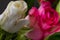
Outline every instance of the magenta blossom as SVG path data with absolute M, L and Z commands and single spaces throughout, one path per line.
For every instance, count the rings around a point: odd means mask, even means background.
M 39 14 L 42 17 L 42 21 L 44 22 L 42 24 L 44 26 L 42 27 L 43 29 L 48 29 L 51 28 L 51 26 L 53 26 L 57 24 L 59 19 L 58 13 L 53 8 L 51 8 L 51 6 L 49 2 L 42 2 L 41 5 L 38 10 L 39 10 Z M 47 27 L 45 27 L 46 25 L 49 25 L 49 27 L 47 26 Z M 43 24 L 44 24 L 44 25 Z
M 55 32 L 59 31 L 58 27 L 59 29 L 59 26 L 57 26 L 58 20 L 59 22 L 59 17 L 57 12 L 52 8 L 51 7 L 50 3 L 48 2 L 42 2 L 40 7 L 37 9 L 36 7 L 32 7 L 32 10 L 31 8 L 28 15 L 27 15 L 30 22 L 30 25 L 29 25 L 32 29 L 32 31 L 28 32 L 26 36 L 31 39 L 34 40 L 44 40 L 44 38 L 50 34 L 54 33 Z M 57 29 L 58 29 L 58 30 L 57 31 Z
M 33 7 L 32 8 L 29 12 L 29 15 L 28 14 L 27 19 L 29 16 L 30 25 L 30 26 L 33 30 L 28 33 L 27 36 L 29 38 L 34 40 L 38 40 L 42 38 L 43 37 L 43 33 L 38 24 L 38 21 L 37 21 L 39 17 L 39 13 L 37 8 Z

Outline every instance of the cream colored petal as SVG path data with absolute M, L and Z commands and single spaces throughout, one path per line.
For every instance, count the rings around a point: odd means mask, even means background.
M 5 25 L 7 27 L 3 27 L 4 30 L 10 33 L 14 33 L 19 31 L 23 26 L 24 28 L 24 25 L 28 25 L 29 23 L 29 21 L 25 19 L 21 19 L 15 23 L 14 24 L 12 28 L 12 26 L 8 27 Z M 8 25 L 9 25 L 9 24 L 8 23 Z
M 7 6 L 7 7 L 4 12 L 0 15 L 0 20 L 1 18 L 0 23 L 1 27 L 2 26 L 1 28 L 8 32 L 13 33 L 19 31 L 20 27 L 23 27 L 25 24 L 26 26 L 27 20 L 24 19 L 24 18 L 23 15 L 24 17 L 26 10 L 27 12 L 27 5 L 25 1 L 11 1 Z M 19 21 L 17 24 L 16 21 L 19 20 L 20 20 L 22 21 Z M 21 20 L 22 19 L 23 19 L 25 20 Z M 22 22 L 24 21 L 24 23 Z M 16 24 L 16 25 L 15 26 L 15 24 Z M 15 30 L 16 30 L 16 31 L 15 32 Z

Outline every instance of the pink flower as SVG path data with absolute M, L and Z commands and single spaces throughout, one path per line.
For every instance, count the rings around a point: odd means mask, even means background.
M 43 29 L 48 29 L 51 28 L 51 26 L 53 26 L 57 24 L 59 19 L 58 13 L 53 8 L 51 8 L 51 6 L 49 2 L 42 2 L 41 5 L 38 10 L 39 10 L 39 14 L 42 17 L 42 21 L 44 22 L 42 24 L 44 26 L 42 27 Z M 45 26 L 45 27 L 44 27 Z M 47 27 L 46 26 L 47 26 Z M 49 27 L 48 27 L 49 26 Z M 45 28 L 46 27 L 46 28 Z
M 37 8 L 33 7 L 32 8 L 31 10 L 30 8 L 29 15 L 25 18 L 29 19 L 30 23 L 30 26 L 33 30 L 29 32 L 28 31 L 27 37 L 34 40 L 38 40 L 42 38 L 43 37 L 43 33 L 38 24 L 38 21 L 37 21 L 39 17 L 39 13 Z
M 35 24 L 39 14 L 38 13 L 38 9 L 34 7 L 33 6 L 31 10 L 30 8 L 29 15 L 29 17 L 31 24 L 29 25 L 33 26 Z M 33 18 L 33 19 L 32 20 L 32 18 Z
M 43 2 L 45 1 L 41 2 L 41 6 L 37 9 L 36 7 L 32 7 L 32 9 L 30 9 L 28 16 L 28 18 L 30 22 L 30 26 L 33 30 L 29 32 L 28 32 L 26 36 L 31 39 L 34 40 L 44 40 L 44 38 L 48 36 L 48 35 L 53 33 L 56 32 L 58 31 L 56 30 L 60 27 L 57 26 L 58 20 L 59 22 L 59 17 L 57 12 L 52 8 L 51 7 L 50 3 L 48 2 Z

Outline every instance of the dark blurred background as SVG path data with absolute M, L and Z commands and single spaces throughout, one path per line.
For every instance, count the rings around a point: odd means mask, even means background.
M 11 0 L 0 0 L 0 14 L 3 12 L 7 5 Z M 15 0 L 13 0 L 13 1 L 14 1 Z

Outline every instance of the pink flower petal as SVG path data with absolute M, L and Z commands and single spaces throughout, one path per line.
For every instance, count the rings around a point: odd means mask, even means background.
M 27 36 L 28 38 L 33 39 L 41 39 L 43 35 L 42 31 L 38 29 L 34 29 L 28 33 Z

